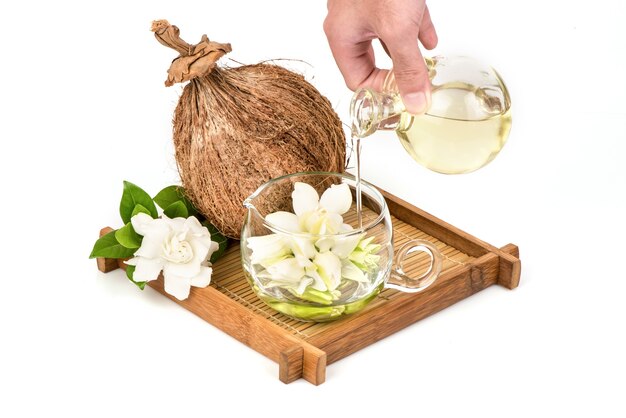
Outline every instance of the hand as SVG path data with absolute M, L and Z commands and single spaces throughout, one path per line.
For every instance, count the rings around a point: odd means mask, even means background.
M 335 60 L 350 90 L 367 87 L 380 91 L 388 71 L 376 68 L 372 40 L 378 38 L 393 62 L 393 70 L 398 88 L 408 113 L 417 114 L 424 113 L 430 104 L 430 91 L 431 87 L 427 69 L 418 45 L 418 39 L 426 49 L 433 49 L 439 41 L 424 0 L 328 0 L 328 14 L 324 23 L 324 29 Z

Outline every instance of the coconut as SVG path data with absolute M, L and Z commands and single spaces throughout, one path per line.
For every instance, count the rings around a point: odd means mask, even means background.
M 188 44 L 179 37 L 179 29 L 163 20 L 153 22 L 152 29 L 159 42 L 178 51 L 180 55 L 171 64 L 165 86 L 187 81 L 175 111 L 173 123 L 173 136 L 177 165 L 183 185 L 189 198 L 203 215 L 226 236 L 239 239 L 245 213 L 242 202 L 264 182 L 286 174 L 305 171 L 343 172 L 345 168 L 346 141 L 341 121 L 327 99 L 301 75 L 269 62 L 231 67 L 215 65 L 219 58 L 232 50 L 230 45 L 210 41 L 205 34 L 197 45 Z

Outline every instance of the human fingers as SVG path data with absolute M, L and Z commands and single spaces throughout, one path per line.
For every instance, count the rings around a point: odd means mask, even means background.
M 396 83 L 406 109 L 410 114 L 420 114 L 425 112 L 430 103 L 430 81 L 428 77 L 428 72 L 422 55 L 419 49 L 417 40 L 418 36 L 417 31 L 405 30 L 407 31 L 395 31 L 388 34 L 382 34 L 381 39 L 385 44 L 393 62 L 393 70 Z
M 331 24 L 324 23 L 324 27 L 333 56 L 341 73 L 348 87 L 353 91 L 359 88 L 366 87 L 372 88 L 375 90 L 381 90 L 387 71 L 381 70 L 375 66 L 375 57 L 371 39 L 358 42 L 351 41 L 349 38 L 344 38 L 340 37 Z
M 418 37 L 423 46 L 427 49 L 430 50 L 434 49 L 437 45 L 438 41 L 438 37 L 427 6 L 425 6 L 423 16 L 420 24 Z

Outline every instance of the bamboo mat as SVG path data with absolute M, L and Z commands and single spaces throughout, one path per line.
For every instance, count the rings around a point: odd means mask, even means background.
M 214 265 L 211 286 L 215 288 L 233 300 L 292 333 L 305 340 L 314 336 L 332 327 L 337 321 L 324 323 L 302 322 L 286 316 L 270 308 L 254 294 L 246 278 L 242 269 L 239 243 L 237 242 L 230 246 L 222 258 Z M 421 239 L 429 241 L 437 247 L 443 256 L 443 272 L 460 264 L 464 265 L 474 260 L 474 258 L 406 223 L 392 216 L 394 235 L 393 239 L 394 249 L 398 249 L 406 242 L 413 239 Z M 429 267 L 430 259 L 428 255 L 420 251 L 404 262 L 404 269 L 408 275 L 419 276 Z M 393 289 L 384 289 L 364 310 L 371 309 L 393 299 L 402 293 Z M 372 220 L 375 214 L 367 209 L 363 219 L 365 223 Z M 346 216 L 345 221 L 354 225 L 354 217 Z

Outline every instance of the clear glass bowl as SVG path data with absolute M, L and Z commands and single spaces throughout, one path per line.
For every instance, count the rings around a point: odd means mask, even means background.
M 302 321 L 329 321 L 360 311 L 386 286 L 410 292 L 421 291 L 433 282 L 441 270 L 441 258 L 435 247 L 426 241 L 416 240 L 406 243 L 394 258 L 392 221 L 384 198 L 376 188 L 363 181 L 361 185 L 363 210 L 360 227 L 356 206 L 356 179 L 349 175 L 333 173 L 311 172 L 287 175 L 265 183 L 244 202 L 247 213 L 241 236 L 241 252 L 243 269 L 252 288 L 259 298 L 279 312 Z M 417 278 L 406 277 L 402 270 L 402 260 L 412 251 L 425 251 L 431 256 L 431 267 L 425 274 Z M 327 195 L 348 197 L 339 210 Z M 293 197 L 299 193 L 306 196 L 298 201 Z M 303 200 L 309 206 L 303 209 Z

